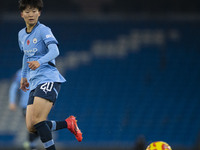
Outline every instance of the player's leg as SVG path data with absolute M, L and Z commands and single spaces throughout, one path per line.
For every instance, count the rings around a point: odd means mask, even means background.
M 61 83 L 55 82 L 46 82 L 48 83 L 44 83 L 40 85 L 35 89 L 35 91 L 33 95 L 38 97 L 42 97 L 50 101 L 54 104 L 57 98 L 61 87 Z M 65 128 L 67 128 L 74 134 L 78 141 L 81 141 L 82 139 L 82 134 L 77 125 L 76 120 L 74 116 L 71 116 L 66 119 L 62 121 L 46 121 L 51 130 L 52 131 L 59 130 Z M 32 101 L 31 103 L 33 103 Z
M 28 134 L 29 146 L 31 149 L 36 149 L 37 145 L 37 140 L 39 136 L 36 134 L 34 134 L 29 132 Z
M 40 85 L 34 90 L 30 92 L 29 100 L 27 110 L 27 117 L 26 121 L 28 130 L 33 133 L 37 132 L 36 131 L 36 127 L 34 125 L 39 123 L 40 122 L 46 123 L 51 130 L 51 131 L 67 128 L 74 134 L 78 141 L 81 141 L 82 139 L 82 134 L 78 127 L 74 116 L 71 116 L 65 120 L 61 121 L 47 121 L 46 119 L 50 110 L 51 110 L 52 104 L 55 103 L 57 97 L 60 89 L 60 84 L 58 83 L 51 83 L 45 84 L 47 83 Z M 34 102 L 39 100 L 38 99 L 38 98 L 42 100 L 46 103 L 50 104 L 50 106 L 49 111 L 45 112 L 46 116 L 42 117 L 42 119 L 41 120 L 37 120 L 39 119 L 32 116 L 40 116 L 41 118 L 41 115 L 36 115 L 35 111 L 36 112 L 35 108 L 39 109 L 39 110 L 44 108 L 40 108 L 42 105 L 46 106 L 46 104 L 41 105 L 39 102 L 39 106 L 38 108 L 36 105 L 38 102 Z M 50 88 L 48 87 L 44 88 L 44 85 L 54 85 Z M 44 90 L 48 89 L 48 92 Z M 45 95 L 45 98 L 41 98 L 39 97 L 44 97 Z
M 53 103 L 43 98 L 37 97 L 35 97 L 34 100 L 33 107 L 32 111 L 33 111 L 32 115 L 33 115 L 31 120 L 31 124 L 35 126 L 34 127 L 40 137 L 41 140 L 44 145 L 44 148 L 46 148 L 46 150 L 55 150 L 55 147 L 54 142 L 52 138 L 52 134 L 50 129 L 46 122 L 47 117 L 53 105 Z
M 48 126 L 52 132 L 53 131 L 54 131 L 66 128 L 70 130 L 75 136 L 78 141 L 81 142 L 82 140 L 82 134 L 79 128 L 78 127 L 76 119 L 74 116 L 71 116 L 66 119 L 62 121 L 53 121 L 46 120 L 46 119 L 44 116 L 43 120 L 45 120 L 47 121 L 45 121 Z M 27 110 L 27 117 L 26 121 L 27 127 L 30 132 L 35 133 L 37 134 L 34 126 L 33 119 L 34 113 L 33 115 L 34 110 L 33 109 L 33 105 L 28 105 Z M 52 102 L 46 101 L 50 103 Z M 36 107 L 35 104 L 34 106 Z M 52 107 L 52 104 L 51 105 Z
M 47 150 L 55 150 L 55 147 L 54 142 L 52 138 L 51 130 L 50 130 L 48 125 L 46 123 L 46 119 L 52 107 L 52 105 L 53 103 L 45 99 L 39 97 L 35 97 L 34 100 L 33 104 L 27 106 L 27 113 L 26 118 L 27 130 L 28 128 L 29 132 L 36 133 L 40 136 L 41 141 L 43 142 L 44 146 Z
M 28 132 L 28 143 L 26 142 L 24 143 L 24 147 L 27 148 L 28 147 L 30 149 L 36 149 L 36 140 L 38 139 L 38 135 L 36 134 L 35 134 Z M 26 118 L 26 108 L 23 108 L 22 110 L 24 118 Z
M 37 132 L 34 127 L 34 124 L 32 124 L 33 110 L 33 104 L 29 105 L 27 105 L 26 118 L 26 126 L 29 132 L 34 133 L 32 134 L 37 134 Z
M 78 127 L 76 118 L 73 116 L 71 116 L 66 119 L 62 121 L 48 121 L 50 120 L 46 121 L 46 122 L 51 130 L 51 131 L 55 131 L 66 128 L 72 132 L 75 136 L 78 141 L 81 142 L 82 140 L 82 133 Z

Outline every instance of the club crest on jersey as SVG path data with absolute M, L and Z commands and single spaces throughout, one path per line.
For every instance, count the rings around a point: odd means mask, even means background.
M 35 37 L 33 40 L 34 45 L 35 44 L 37 43 L 37 39 Z

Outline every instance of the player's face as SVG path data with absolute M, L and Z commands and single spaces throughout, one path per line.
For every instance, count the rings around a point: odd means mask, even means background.
M 41 13 L 37 8 L 33 8 L 29 6 L 24 10 L 23 11 L 22 13 L 21 11 L 21 16 L 24 20 L 27 25 L 32 26 L 36 24 Z

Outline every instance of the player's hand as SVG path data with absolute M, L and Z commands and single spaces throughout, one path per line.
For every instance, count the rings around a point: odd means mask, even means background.
M 28 65 L 30 69 L 34 70 L 38 68 L 40 65 L 38 61 L 31 61 L 26 63 L 30 64 Z
M 20 89 L 21 89 L 25 92 L 30 89 L 28 89 L 29 85 L 29 82 L 28 84 L 27 78 L 21 78 L 20 85 Z
M 16 108 L 16 104 L 12 103 L 9 104 L 9 108 L 11 111 L 15 111 L 17 107 Z

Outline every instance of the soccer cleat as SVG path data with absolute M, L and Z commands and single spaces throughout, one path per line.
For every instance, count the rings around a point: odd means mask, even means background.
M 81 142 L 83 137 L 82 138 L 82 134 L 79 128 L 78 127 L 76 118 L 73 116 L 71 116 L 66 119 L 64 120 L 67 122 L 67 126 L 69 127 L 67 127 L 70 132 L 71 130 L 71 133 L 73 133 L 78 141 Z

